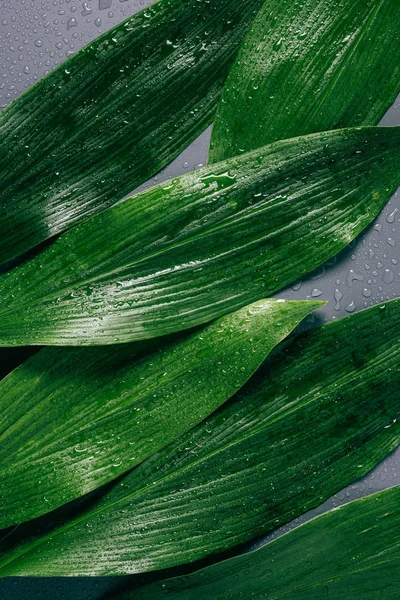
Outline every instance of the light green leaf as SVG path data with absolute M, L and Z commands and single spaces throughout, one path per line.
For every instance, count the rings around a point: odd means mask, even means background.
M 227 80 L 214 124 L 210 155 L 211 163 L 266 145 L 274 141 L 325 130 L 362 125 L 376 125 L 395 99 L 400 90 L 400 2 L 391 0 L 305 0 L 301 2 L 270 0 L 264 3 L 255 20 Z
M 183 0 L 160 0 L 111 30 L 74 55 L 12 103 L 0 115 L 0 263 L 7 261 L 48 238 L 70 227 L 84 217 L 112 205 L 167 164 L 212 122 L 224 82 L 244 36 L 263 0 Z
M 49 248 L 33 259 L 0 277 L 0 346 L 11 346 L 32 344 L 79 345 L 119 343 L 161 336 L 201 324 L 276 292 L 340 251 L 376 217 L 400 182 L 400 128 L 362 128 L 323 133 L 280 142 L 181 177 L 151 189 L 108 210 L 63 235 Z
M 286 337 L 300 321 L 323 302 L 291 302 L 264 300 L 224 317 L 178 341 L 145 351 L 138 349 L 138 345 L 123 345 L 93 349 L 44 349 L 14 371 L 0 383 L 0 529 L 41 515 L 102 485 L 124 473 L 204 419 L 237 391 L 249 378 L 277 343 Z
M 155 570 L 190 562 L 234 547 L 267 532 L 314 507 L 368 471 L 400 443 L 400 371 L 399 366 L 400 300 L 395 300 L 302 334 L 283 344 L 280 351 L 269 358 L 241 392 L 201 424 L 143 463 L 112 486 L 84 499 L 78 507 L 22 525 L 4 539 L 0 553 L 0 575 L 68 576 L 117 575 Z
M 259 550 L 199 571 L 193 575 L 166 580 L 130 592 L 108 596 L 116 600 L 199 600 L 235 600 L 242 598 L 257 600 L 320 600 L 326 597 L 336 600 L 398 600 L 400 584 L 400 487 L 395 487 L 343 506 L 313 520 L 278 539 Z

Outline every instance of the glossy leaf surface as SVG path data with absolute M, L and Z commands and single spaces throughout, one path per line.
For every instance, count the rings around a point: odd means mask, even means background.
M 400 128 L 364 128 L 322 133 L 277 143 L 181 177 L 153 188 L 112 208 L 69 231 L 38 256 L 0 278 L 0 345 L 7 346 L 34 344 L 69 345 L 112 344 L 156 337 L 199 325 L 276 292 L 336 254 L 361 232 L 378 214 L 400 182 Z
M 240 393 L 202 423 L 99 494 L 85 499 L 72 515 L 54 514 L 19 527 L 5 537 L 1 546 L 0 575 L 77 576 L 123 574 L 156 570 L 190 562 L 229 549 L 263 534 L 316 506 L 346 485 L 365 474 L 400 443 L 400 382 L 399 355 L 400 323 L 400 300 L 395 300 L 299 335 L 281 345 L 280 351 L 270 357 Z
M 71 226 L 83 218 L 115 203 L 166 165 L 212 122 L 224 82 L 245 34 L 263 0 L 212 0 L 160 0 L 103 35 L 63 63 L 8 106 L 0 115 L 0 264 L 7 261 Z
M 323 303 L 319 302 L 264 300 L 222 318 L 180 340 L 145 350 L 138 349 L 138 344 L 89 349 L 44 349 L 14 371 L 0 383 L 0 527 L 4 528 L 41 515 L 108 482 L 137 465 L 150 455 L 177 438 L 210 414 L 241 388 L 277 343 L 284 339 L 303 318 Z
M 400 91 L 400 2 L 391 0 L 305 0 L 301 2 L 290 0 L 270 0 L 264 3 L 252 25 L 226 83 L 213 128 L 210 161 L 215 162 L 265 145 L 274 141 L 325 130 L 362 125 L 377 125 Z
M 259 550 L 200 571 L 190 576 L 168 580 L 126 593 L 108 596 L 116 600 L 196 600 L 203 597 L 209 600 L 236 600 L 241 597 L 256 600 L 319 600 L 329 596 L 337 600 L 375 600 L 380 597 L 389 600 L 398 600 L 400 581 L 400 488 L 396 487 L 351 503 L 319 517 L 276 540 Z

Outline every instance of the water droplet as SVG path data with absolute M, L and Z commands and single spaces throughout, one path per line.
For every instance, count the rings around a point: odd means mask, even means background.
M 35 41 L 35 45 L 40 48 L 41 47 L 43 46 L 43 41 L 39 39 Z
M 343 295 L 340 291 L 339 289 L 336 289 L 334 293 L 334 298 L 335 302 L 334 309 L 335 311 L 339 311 L 341 308 L 341 301 L 343 297 Z
M 353 313 L 356 309 L 356 307 L 354 301 L 353 301 L 345 308 L 346 312 L 351 313 Z
M 322 291 L 316 288 L 312 290 L 311 295 L 311 296 L 315 298 L 316 297 L 320 297 L 323 293 Z
M 104 10 L 110 8 L 112 4 L 112 0 L 99 0 L 99 8 L 100 10 Z
M 88 2 L 83 2 L 82 4 L 82 8 L 81 15 L 84 16 L 88 16 L 91 14 L 92 14 L 93 9 L 89 7 Z
M 396 244 L 395 240 L 393 238 L 389 238 L 388 237 L 387 242 L 390 246 L 394 247 Z
M 72 27 L 76 27 L 78 26 L 78 22 L 77 22 L 76 18 L 72 17 L 67 21 L 67 28 L 68 30 L 72 28 Z
M 384 283 L 389 284 L 393 283 L 394 279 L 394 275 L 393 271 L 389 269 L 385 269 L 383 276 L 383 279 Z
M 364 297 L 368 298 L 372 296 L 372 292 L 369 289 L 365 288 L 364 288 L 362 293 Z
M 95 18 L 94 24 L 97 26 L 95 27 L 100 27 L 102 23 L 101 18 L 97 18 L 96 20 Z
M 348 287 L 353 287 L 353 283 L 354 281 L 358 281 L 360 282 L 364 280 L 364 276 L 356 272 L 352 269 L 351 268 L 347 276 L 346 282 Z
M 216 175 L 212 173 L 208 174 L 210 175 L 205 176 L 200 179 L 204 184 L 209 185 L 214 185 L 219 190 L 228 187 L 236 182 L 236 175 L 231 175 L 227 172 L 219 175 Z
M 387 217 L 387 222 L 390 223 L 390 224 L 395 222 L 395 218 L 397 213 L 398 213 L 398 209 L 396 207 Z
M 301 286 L 302 286 L 302 282 L 300 281 L 299 281 L 294 284 L 293 283 L 292 289 L 293 291 L 297 291 L 300 290 Z
M 273 46 L 273 50 L 276 51 L 280 50 L 282 46 L 283 40 L 283 38 L 280 38 Z
M 326 268 L 324 264 L 318 271 L 314 273 L 311 277 L 312 280 L 316 280 L 324 277 L 326 273 Z
M 87 450 L 87 448 L 81 447 L 78 445 L 77 444 L 74 448 L 75 452 L 80 453 L 86 452 Z

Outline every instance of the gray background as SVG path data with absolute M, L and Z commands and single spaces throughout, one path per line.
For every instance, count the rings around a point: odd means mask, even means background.
M 0 0 L 0 109 L 4 107 L 39 78 L 104 31 L 152 3 L 152 0 L 88 0 L 84 2 L 73 0 Z M 400 296 L 400 237 L 398 232 L 400 217 L 400 196 L 396 193 L 375 223 L 347 249 L 316 272 L 278 295 L 281 297 L 295 299 L 317 298 L 329 300 L 328 305 L 319 311 L 318 318 L 324 321 L 332 320 L 388 299 Z M 54 600 L 96 600 L 115 585 L 115 580 L 108 578 L 46 579 L 10 578 L 0 581 L 0 598 L 7 600 Z M 399 483 L 400 450 L 390 456 L 365 478 L 337 494 L 318 508 L 268 536 L 269 540 L 312 517 L 335 506 Z M 205 132 L 169 166 L 141 188 L 201 167 L 206 163 L 211 128 Z M 400 125 L 400 97 L 388 112 L 381 124 L 387 126 Z M 310 317 L 306 325 L 312 325 L 314 317 Z

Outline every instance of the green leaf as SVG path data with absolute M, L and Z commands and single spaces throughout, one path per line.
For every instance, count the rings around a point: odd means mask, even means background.
M 338 600 L 399 600 L 400 575 L 399 564 L 400 556 L 399 543 L 400 521 L 400 487 L 395 487 L 343 506 L 313 520 L 256 551 L 199 571 L 189 576 L 165 580 L 127 593 L 111 595 L 114 600 L 160 600 L 164 598 L 172 600 L 196 600 L 200 598 L 210 600 L 236 600 L 240 598 L 250 598 L 254 600 L 317 600 L 328 597 Z
M 200 422 L 234 394 L 249 378 L 277 343 L 286 337 L 300 321 L 323 302 L 291 302 L 264 300 L 224 317 L 178 341 L 143 352 L 135 344 L 91 349 L 45 349 L 23 364 L 0 383 L 0 411 L 3 416 L 0 425 L 0 529 L 41 515 L 106 483 L 132 468 Z
M 400 182 L 400 128 L 363 128 L 323 133 L 277 143 L 181 177 L 151 189 L 110 209 L 69 231 L 38 256 L 0 277 L 0 346 L 41 344 L 76 345 L 119 343 L 161 336 L 201 324 L 276 292 L 340 251 L 376 217 Z
M 242 391 L 201 424 L 147 460 L 112 486 L 89 498 L 67 516 L 54 514 L 21 526 L 3 540 L 0 553 L 0 575 L 75 576 L 123 574 L 156 570 L 193 561 L 234 547 L 267 532 L 314 507 L 368 471 L 399 444 L 400 376 L 399 362 L 400 300 L 395 300 L 302 334 L 283 344 L 280 352 L 270 357 Z
M 103 35 L 73 56 L 13 102 L 0 115 L 0 263 L 7 261 L 48 238 L 70 227 L 84 217 L 112 205 L 167 164 L 212 122 L 224 82 L 245 34 L 263 0 L 215 0 L 211 3 L 205 0 L 160 0 Z
M 400 89 L 400 2 L 390 0 L 305 0 L 300 3 L 292 0 L 271 0 L 265 2 L 255 19 L 228 78 L 214 124 L 209 161 L 216 162 L 275 141 L 315 132 L 362 125 L 376 125 L 394 101 Z

